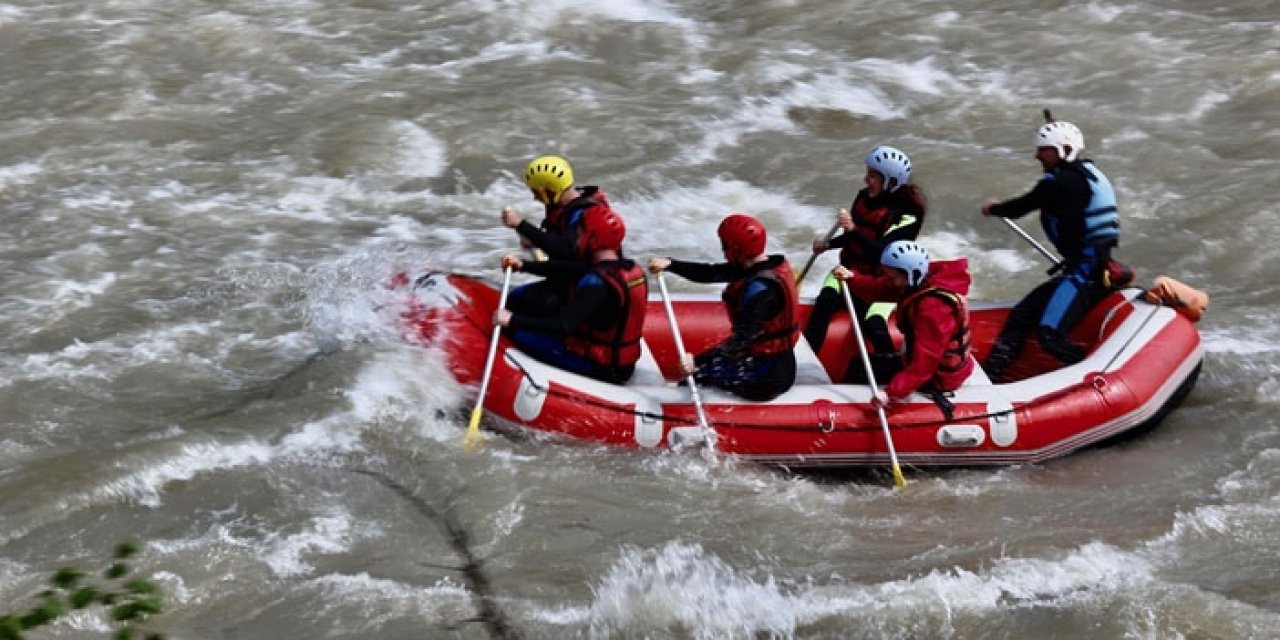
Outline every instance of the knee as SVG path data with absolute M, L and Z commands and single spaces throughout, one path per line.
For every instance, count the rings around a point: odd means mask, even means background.
M 1076 344 L 1069 339 L 1059 330 L 1046 326 L 1040 326 L 1037 330 L 1037 339 L 1043 350 L 1064 364 L 1069 365 L 1078 362 L 1084 358 L 1085 354 L 1084 348 Z

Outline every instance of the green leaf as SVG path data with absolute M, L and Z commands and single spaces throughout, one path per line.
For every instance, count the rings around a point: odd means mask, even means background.
M 39 608 L 32 611 L 21 618 L 20 622 L 23 629 L 29 629 L 41 626 L 50 622 L 53 618 L 43 608 Z
M 7 614 L 0 618 L 0 640 L 23 640 L 24 637 L 22 633 L 23 628 L 19 619 L 15 615 Z
M 93 586 L 85 586 L 77 590 L 71 595 L 70 600 L 72 608 L 79 609 L 89 606 L 98 598 L 99 593 Z
M 126 559 L 138 553 L 141 547 L 137 541 L 131 540 L 127 540 L 122 542 L 117 546 L 115 554 L 115 559 Z
M 63 611 L 63 606 L 61 601 L 57 596 L 47 595 L 40 606 L 21 618 L 21 623 L 24 628 L 28 629 L 44 625 L 62 615 Z
M 85 574 L 74 568 L 68 567 L 57 570 L 51 582 L 56 586 L 63 589 L 70 590 L 79 580 Z
M 144 595 L 148 595 L 158 593 L 158 588 L 152 583 L 146 580 L 134 580 L 129 582 L 126 586 L 132 593 Z
M 128 573 L 129 569 L 127 565 L 123 563 L 118 562 L 111 565 L 103 574 L 107 579 L 117 579 Z
M 133 628 L 127 627 L 123 627 L 117 631 L 116 636 L 117 640 L 132 640 L 134 632 Z
M 112 619 L 119 622 L 130 621 L 138 618 L 139 612 L 135 604 L 131 602 L 116 606 L 112 610 Z
M 162 611 L 162 604 L 159 598 L 147 598 L 138 600 L 134 604 L 136 609 L 141 613 L 149 615 L 158 614 Z

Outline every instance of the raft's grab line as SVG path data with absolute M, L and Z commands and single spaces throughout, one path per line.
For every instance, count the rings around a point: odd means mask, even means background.
M 651 420 L 660 420 L 677 425 L 697 425 L 696 418 L 692 420 L 685 416 L 672 416 L 667 414 L 636 410 L 588 396 L 554 389 L 537 381 L 520 362 L 508 354 L 504 354 L 506 362 L 519 371 L 530 387 L 550 397 L 557 397 L 581 404 L 625 415 L 636 416 Z M 711 425 L 729 428 L 782 431 L 791 432 L 818 431 L 825 433 L 837 431 L 857 432 L 864 431 L 880 431 L 879 425 L 838 427 L 833 428 L 829 425 L 792 424 L 788 425 L 752 423 L 721 420 L 715 420 L 709 415 L 708 420 Z M 935 420 L 893 424 L 891 428 L 907 429 L 931 427 L 982 418 L 1003 417 L 1015 413 L 1013 408 L 999 411 L 964 415 L 958 415 L 951 420 Z M 1093 386 L 1082 382 L 1040 397 L 1046 400 L 1053 399 L 1074 389 Z M 1028 402 L 1018 408 L 1034 406 L 1037 402 Z

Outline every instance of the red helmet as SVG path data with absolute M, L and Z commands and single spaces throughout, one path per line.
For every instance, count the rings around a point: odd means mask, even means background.
M 616 212 L 606 208 L 591 208 L 583 214 L 577 246 L 580 253 L 589 258 L 595 251 L 606 250 L 619 251 L 627 229 L 622 219 Z
M 735 263 L 747 261 L 758 256 L 764 252 L 767 238 L 764 226 L 754 217 L 746 214 L 734 213 L 724 218 L 718 229 L 718 233 L 726 259 Z

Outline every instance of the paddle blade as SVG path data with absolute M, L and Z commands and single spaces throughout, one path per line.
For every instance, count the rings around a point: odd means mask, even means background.
M 906 482 L 900 467 L 895 463 L 892 467 L 892 471 L 894 479 L 895 488 L 901 488 L 905 486 Z
M 463 445 L 465 450 L 469 452 L 475 450 L 483 441 L 483 436 L 479 429 L 479 424 L 484 410 L 480 407 L 476 407 L 472 412 L 469 424 Z

